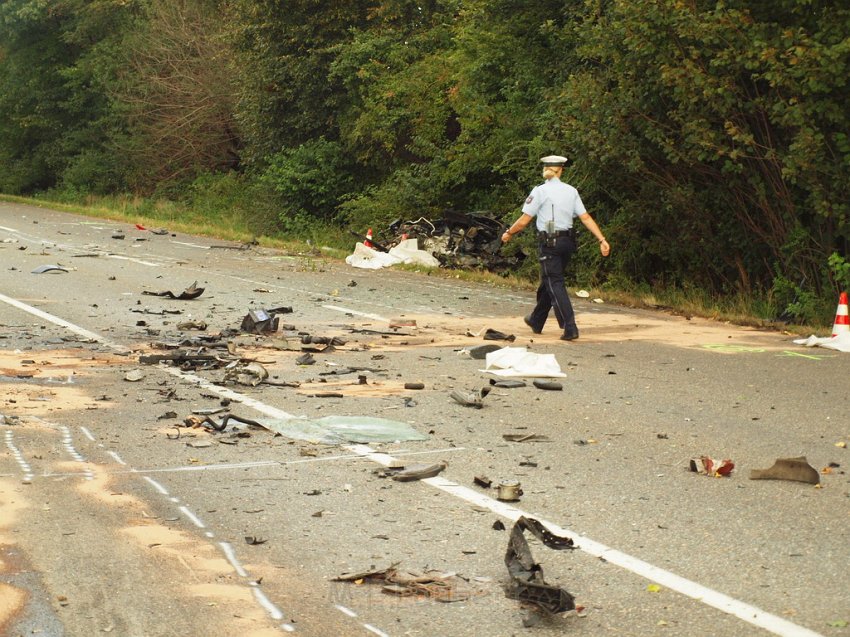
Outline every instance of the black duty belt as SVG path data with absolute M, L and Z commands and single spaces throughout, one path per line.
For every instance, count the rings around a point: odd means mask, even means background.
M 567 237 L 572 235 L 572 230 L 561 230 L 553 233 L 542 232 L 538 232 L 538 237 L 542 239 L 563 237 Z

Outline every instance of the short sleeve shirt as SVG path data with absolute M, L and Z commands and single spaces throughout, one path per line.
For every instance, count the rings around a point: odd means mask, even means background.
M 536 226 L 538 231 L 544 231 L 548 222 L 554 219 L 554 226 L 556 231 L 568 230 L 572 227 L 574 218 L 586 214 L 586 210 L 576 188 L 561 181 L 556 176 L 535 187 L 526 200 L 522 208 L 523 213 L 536 218 Z

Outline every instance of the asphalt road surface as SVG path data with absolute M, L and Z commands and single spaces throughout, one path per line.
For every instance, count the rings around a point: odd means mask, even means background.
M 849 355 L 794 345 L 791 336 L 576 299 L 580 340 L 561 342 L 553 318 L 542 335 L 532 335 L 520 319 L 532 305 L 532 294 L 412 272 L 359 270 L 316 254 L 295 255 L 0 202 L 0 634 L 14 636 L 261 636 L 282 634 L 411 636 L 608 635 L 650 636 L 849 635 L 850 614 L 850 514 L 848 394 Z M 573 539 L 574 550 L 555 550 L 525 533 L 546 583 L 574 595 L 576 610 L 548 616 L 505 595 L 509 577 L 505 557 L 512 526 L 522 516 L 537 519 L 553 534 Z M 527 349 L 535 364 L 556 362 L 563 390 L 494 386 L 476 409 L 451 397 L 479 396 L 495 377 L 468 349 L 487 344 Z M 821 481 L 750 480 L 750 471 L 803 455 Z M 389 438 L 314 440 L 331 429 L 333 417 L 360 417 L 359 423 L 390 425 Z M 277 333 L 254 335 L 238 331 L 248 312 L 284 307 Z M 689 471 L 690 459 L 703 456 L 735 462 L 731 475 L 717 478 Z M 445 471 L 424 480 L 394 481 L 395 467 L 443 463 Z M 476 484 L 475 477 L 521 483 L 519 501 L 499 500 L 505 491 Z M 302 343 L 303 337 L 339 338 L 335 347 Z M 194 284 L 205 291 L 195 299 L 171 299 Z M 484 340 L 487 329 L 515 336 L 514 341 Z M 183 363 L 150 362 L 183 351 Z M 61 266 L 65 271 L 32 272 L 43 266 Z M 341 575 L 378 573 L 336 582 Z

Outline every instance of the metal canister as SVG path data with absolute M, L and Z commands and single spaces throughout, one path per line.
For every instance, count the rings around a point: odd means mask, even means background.
M 497 499 L 501 501 L 518 501 L 522 493 L 521 484 L 515 480 L 501 480 L 497 486 Z

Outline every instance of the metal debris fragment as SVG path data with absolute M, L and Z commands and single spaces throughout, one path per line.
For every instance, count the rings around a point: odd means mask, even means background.
M 574 597 L 567 590 L 545 584 L 542 566 L 534 561 L 523 531 L 528 530 L 546 546 L 555 550 L 575 549 L 572 539 L 555 535 L 546 529 L 538 520 L 521 516 L 517 520 L 512 529 L 505 557 L 505 562 L 511 578 L 505 589 L 507 598 L 517 600 L 530 605 L 538 611 L 548 614 L 556 614 L 575 609 Z
M 420 464 L 412 465 L 402 470 L 392 474 L 391 477 L 394 481 L 404 482 L 413 481 L 434 477 L 443 471 L 448 467 L 446 461 L 432 464 Z
M 59 265 L 42 265 L 32 270 L 32 273 L 37 274 L 52 272 L 59 272 L 66 273 L 70 271 L 66 268 Z

